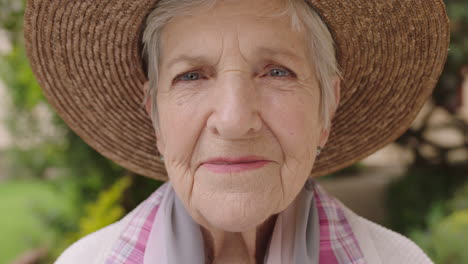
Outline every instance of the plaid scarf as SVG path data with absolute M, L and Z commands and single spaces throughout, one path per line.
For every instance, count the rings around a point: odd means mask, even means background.
M 320 264 L 365 264 L 366 262 L 358 243 L 345 216 L 344 211 L 340 204 L 334 198 L 328 194 L 317 184 L 312 180 L 308 180 L 306 185 L 313 190 L 314 199 L 318 214 L 320 238 L 319 261 Z M 146 246 L 158 210 L 165 192 L 170 190 L 171 186 L 166 183 L 157 190 L 147 199 L 137 207 L 133 213 L 126 216 L 131 218 L 123 229 L 106 260 L 105 264 L 143 264 Z

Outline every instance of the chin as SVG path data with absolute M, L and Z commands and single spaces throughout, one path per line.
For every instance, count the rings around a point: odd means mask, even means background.
M 204 203 L 207 206 L 199 207 L 198 211 L 206 224 L 214 228 L 230 232 L 242 232 L 254 229 L 261 224 L 276 212 L 273 199 L 262 194 L 257 194 L 255 195 L 243 193 L 229 193 L 224 195 L 213 195 L 211 201 Z M 225 196 L 223 197 L 215 197 L 217 196 Z

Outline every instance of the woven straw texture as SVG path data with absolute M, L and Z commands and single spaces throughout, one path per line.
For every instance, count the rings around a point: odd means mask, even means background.
M 167 179 L 165 169 L 158 156 L 151 122 L 141 105 L 143 98 L 143 84 L 146 80 L 141 61 L 141 36 L 146 16 L 157 0 L 76 0 L 72 1 L 54 0 L 28 0 L 25 18 L 25 37 L 27 51 L 33 71 L 47 98 L 67 124 L 92 147 L 111 160 L 137 173 L 150 177 L 163 180 Z M 395 139 L 407 129 L 434 88 L 445 63 L 449 42 L 449 24 L 443 0 L 310 0 L 328 25 L 336 41 L 339 63 L 344 73 L 339 110 L 334 118 L 331 135 L 325 148 L 315 164 L 312 175 L 317 176 L 329 173 L 345 167 L 367 156 Z

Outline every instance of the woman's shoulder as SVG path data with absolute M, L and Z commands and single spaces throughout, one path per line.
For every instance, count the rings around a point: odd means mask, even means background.
M 55 264 L 80 264 L 84 263 L 89 264 L 100 263 L 98 264 L 104 263 L 104 259 L 108 256 L 116 242 L 132 221 L 137 221 L 141 220 L 136 216 L 146 215 L 140 213 L 143 211 L 149 212 L 153 208 L 161 203 L 162 196 L 168 185 L 164 184 L 156 190 L 145 200 L 120 220 L 80 239 L 66 249 L 56 261 Z
M 102 228 L 92 233 L 87 235 L 75 242 L 65 250 L 55 262 L 54 264 L 80 264 L 84 263 L 89 264 L 98 264 L 104 263 L 104 260 L 111 250 L 116 241 L 120 236 L 125 227 L 129 224 L 129 221 L 138 213 L 138 209 L 141 207 L 141 203 L 137 208 L 134 209 L 118 221 Z
M 101 229 L 84 237 L 77 241 L 65 250 L 61 255 L 56 261 L 55 264 L 68 264 L 97 263 L 96 261 L 101 258 L 100 254 L 107 252 L 107 248 L 111 245 L 111 242 L 115 240 L 114 236 L 119 233 L 121 222 L 117 222 Z
M 368 261 L 368 263 L 379 264 L 409 263 L 416 264 L 434 264 L 421 249 L 413 242 L 406 237 L 380 225 L 364 218 L 356 214 L 349 209 L 345 207 L 346 215 L 365 257 Z

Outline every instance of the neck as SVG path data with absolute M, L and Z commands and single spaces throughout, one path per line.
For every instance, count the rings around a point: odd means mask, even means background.
M 278 215 L 273 215 L 254 229 L 242 232 L 227 232 L 223 230 L 219 230 L 212 228 L 201 227 L 205 248 L 206 263 L 212 264 L 221 263 L 262 263 L 270 240 L 272 235 L 277 216 Z

